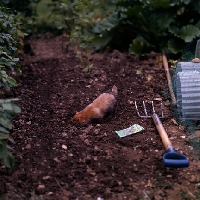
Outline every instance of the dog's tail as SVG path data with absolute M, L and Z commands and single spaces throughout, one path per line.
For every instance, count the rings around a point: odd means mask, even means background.
M 116 86 L 114 85 L 112 88 L 111 94 L 115 96 L 115 98 L 116 98 L 118 94 L 118 90 Z

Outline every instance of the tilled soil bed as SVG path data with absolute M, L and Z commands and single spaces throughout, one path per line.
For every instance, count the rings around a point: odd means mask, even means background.
M 151 58 L 142 60 L 133 55 L 117 52 L 92 53 L 91 60 L 93 67 L 90 73 L 84 72 L 82 68 L 78 67 L 79 63 L 72 48 L 67 52 L 62 49 L 62 37 L 52 37 L 48 35 L 31 39 L 27 42 L 32 46 L 33 52 L 29 54 L 23 54 L 21 58 L 22 74 L 17 78 L 18 86 L 10 93 L 8 97 L 17 97 L 21 99 L 18 104 L 23 111 L 14 121 L 12 136 L 17 144 L 13 144 L 16 164 L 13 174 L 7 174 L 3 165 L 0 170 L 0 199 L 40 199 L 63 200 L 124 199 L 136 200 L 143 199 L 167 200 L 198 199 L 198 187 L 200 183 L 199 172 L 200 168 L 199 157 L 194 155 L 192 149 L 187 143 L 186 128 L 178 125 L 175 121 L 172 107 L 167 103 L 169 97 L 165 92 L 167 88 L 167 82 L 163 64 Z M 191 165 L 187 168 L 163 168 L 162 155 L 166 152 L 152 119 L 138 118 L 133 101 L 152 100 L 163 100 L 165 118 L 161 120 L 175 149 L 188 157 Z M 101 124 L 81 124 L 72 122 L 72 117 L 76 112 L 81 110 L 102 93 L 111 91 L 113 85 L 117 85 L 118 91 L 117 104 L 114 116 L 104 120 Z M 134 124 L 138 124 L 144 127 L 144 131 L 120 138 L 115 131 L 127 128 Z

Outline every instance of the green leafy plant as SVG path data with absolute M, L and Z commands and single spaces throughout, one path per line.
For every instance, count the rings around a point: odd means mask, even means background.
M 32 5 L 33 3 L 37 3 L 41 0 L 1 0 L 0 5 L 0 7 L 6 7 L 12 9 L 12 12 L 18 12 L 22 14 L 22 15 L 28 17 L 26 16 L 31 16 L 34 12 L 33 8 L 32 10 Z
M 65 2 L 61 3 L 61 6 L 60 6 L 63 18 L 63 30 L 67 33 L 65 34 L 70 35 L 73 30 L 75 26 L 75 20 L 79 18 L 78 14 L 83 5 L 81 1 L 76 0 L 74 1 L 63 1 Z
M 26 26 L 26 33 L 27 31 L 30 35 L 34 35 L 43 34 L 47 32 L 50 32 L 55 35 L 59 34 L 59 36 L 62 32 L 62 16 L 60 11 L 61 9 L 60 8 L 61 0 L 31 0 L 32 3 L 29 5 L 31 5 L 32 15 L 26 17 L 27 21 Z
M 15 159 L 11 152 L 12 148 L 8 144 L 8 142 L 13 143 L 14 143 L 14 141 L 9 135 L 10 131 L 12 128 L 12 121 L 16 114 L 21 112 L 21 110 L 14 102 L 19 100 L 17 99 L 7 99 L 9 100 L 0 99 L 0 159 L 5 166 L 9 172 L 11 172 L 15 164 Z
M 110 0 L 112 1 L 99 0 L 101 1 L 95 0 L 52 0 L 53 3 L 50 5 L 54 6 L 53 12 L 61 16 L 63 22 L 58 25 L 58 29 L 62 29 L 62 35 L 63 43 L 62 45 L 64 49 L 68 50 L 69 46 L 71 45 L 75 46 L 75 50 L 76 56 L 80 62 L 79 66 L 83 68 L 84 71 L 88 72 L 92 69 L 93 65 L 91 62 L 91 42 L 94 37 L 90 34 L 90 30 L 96 22 L 110 15 L 110 14 L 114 9 L 115 3 L 116 5 L 117 0 Z
M 156 175 L 156 179 L 157 181 L 161 181 L 163 178 L 162 174 L 159 172 L 157 172 Z
M 89 73 L 91 70 L 93 66 L 93 63 L 91 63 L 91 54 L 92 50 L 90 46 L 90 45 L 92 38 L 92 37 L 80 35 L 79 36 L 79 32 L 72 32 L 70 36 L 69 41 L 67 44 L 68 45 L 73 44 L 75 49 L 76 57 L 80 62 L 80 66 L 79 64 L 78 66 L 84 69 L 82 70 Z
M 153 0 L 120 0 L 117 4 L 115 11 L 108 17 L 95 25 L 92 30 L 94 37 L 93 43 L 96 49 L 103 49 L 108 45 L 112 47 L 118 42 L 118 47 L 124 46 L 129 47 L 130 52 L 136 54 L 143 54 L 151 51 L 177 54 L 178 53 L 182 53 L 184 46 L 195 38 L 200 36 L 200 24 L 199 20 L 200 16 L 200 2 L 192 0 L 159 0 L 161 1 Z
M 5 87 L 8 89 L 17 85 L 15 79 L 10 76 L 10 71 L 20 72 L 20 66 L 18 62 L 19 60 L 20 59 L 15 56 L 18 54 L 18 49 L 22 44 L 22 40 L 24 36 L 24 34 L 20 29 L 20 27 L 22 23 L 23 22 L 21 17 L 17 15 L 17 16 L 10 14 L 9 10 L 4 8 L 0 8 L 0 29 L 2 30 L 0 34 L 0 87 Z
M 87 21 L 83 16 L 86 4 L 87 6 L 91 2 L 75 0 L 73 1 L 63 1 L 63 3 L 61 3 L 61 9 L 63 16 L 63 37 L 65 36 L 67 37 L 66 48 L 68 51 L 69 46 L 73 44 L 76 55 L 76 58 L 80 61 L 80 65 L 77 66 L 81 67 L 86 72 L 90 72 L 93 66 L 91 62 L 91 48 L 90 44 L 91 44 L 92 37 L 85 34 L 81 31 L 83 29 L 80 27 L 84 27 L 84 24 L 88 22 Z M 83 22 L 85 23 L 80 23 Z
M 13 15 L 8 9 L 0 7 L 0 27 L 1 31 L 0 36 L 0 88 L 5 88 L 8 90 L 17 85 L 16 80 L 11 76 L 12 72 L 18 72 L 20 69 L 19 58 L 15 57 L 18 53 L 18 49 L 21 45 L 24 34 L 21 30 L 20 26 L 22 22 L 21 17 L 17 15 Z M 12 121 L 16 114 L 21 112 L 20 108 L 14 103 L 19 99 L 0 99 L 0 159 L 10 173 L 15 165 L 15 159 L 11 152 L 12 149 L 9 143 L 14 143 L 14 140 L 10 136 L 10 131 L 12 128 Z
M 63 22 L 61 28 L 63 28 L 69 35 L 74 28 L 74 27 L 79 28 L 80 31 L 82 28 L 82 33 L 88 33 L 87 29 L 88 30 L 93 27 L 95 23 L 103 18 L 108 17 L 114 9 L 117 0 L 106 1 L 104 0 L 53 0 L 53 2 L 59 2 L 60 7 L 57 10 L 55 7 L 55 11 L 59 12 L 62 16 Z

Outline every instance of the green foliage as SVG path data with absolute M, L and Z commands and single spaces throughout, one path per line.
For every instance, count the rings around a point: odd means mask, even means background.
M 64 1 L 63 4 L 62 2 L 60 7 L 62 11 L 64 25 L 63 27 L 67 33 L 68 34 L 70 35 L 72 31 L 74 28 L 74 21 L 78 19 L 79 18 L 78 14 L 80 10 L 81 9 L 82 9 L 84 5 L 83 4 L 81 1 L 76 0 L 74 1 Z M 64 3 L 65 2 L 67 3 Z
M 15 57 L 18 53 L 18 49 L 21 45 L 21 42 L 24 36 L 24 34 L 20 29 L 22 22 L 20 15 L 14 15 L 10 13 L 10 10 L 0 7 L 0 27 L 1 31 L 0 36 L 0 88 L 4 87 L 9 90 L 13 87 L 17 85 L 16 80 L 10 76 L 11 72 L 18 72 L 20 68 L 19 62 L 19 58 Z M 10 131 L 12 128 L 12 121 L 16 114 L 21 112 L 20 108 L 14 103 L 17 99 L 10 99 L 6 100 L 4 99 L 0 99 L 0 159 L 7 169 L 7 170 L 11 172 L 13 168 L 15 163 L 15 159 L 11 152 L 12 148 L 7 143 L 14 143 L 14 141 L 9 135 Z
M 83 68 L 83 72 L 84 71 L 89 73 L 91 70 L 93 66 L 93 63 L 91 63 L 91 54 L 92 48 L 91 50 L 90 45 L 92 38 L 92 37 L 85 36 L 81 35 L 79 35 L 79 32 L 72 32 L 69 37 L 69 43 L 68 41 L 67 45 L 73 44 L 75 47 L 76 58 L 80 61 L 79 67 Z
M 0 8 L 0 29 L 2 30 L 0 34 L 0 87 L 5 87 L 8 89 L 17 85 L 17 84 L 14 78 L 12 78 L 9 74 L 10 71 L 19 71 L 20 67 L 19 62 L 18 64 L 19 58 L 15 58 L 18 52 L 18 48 L 20 47 L 23 36 L 24 38 L 24 34 L 19 28 L 23 21 L 22 21 L 20 16 L 16 15 L 16 16 L 9 13 L 9 10 L 8 10 L 4 8 Z
M 14 143 L 14 141 L 9 135 L 10 131 L 12 128 L 12 121 L 16 114 L 21 112 L 21 110 L 14 102 L 19 100 L 17 99 L 10 99 L 8 100 L 0 99 L 0 159 L 7 169 L 7 170 L 11 172 L 15 164 L 15 159 L 10 150 L 12 150 L 12 149 L 8 144 L 8 140 L 10 143 Z
M 67 51 L 69 46 L 70 45 L 74 44 L 75 48 L 76 57 L 80 62 L 79 67 L 84 68 L 82 69 L 86 72 L 90 72 L 93 66 L 91 62 L 90 56 L 91 52 L 90 44 L 91 44 L 92 37 L 84 33 L 82 30 L 86 30 L 85 27 L 89 27 L 89 25 L 91 22 L 91 18 L 93 15 L 92 11 L 91 13 L 92 8 L 97 1 L 89 1 L 85 0 L 79 1 L 81 0 L 75 0 L 71 1 L 63 0 L 60 6 L 60 11 L 62 15 L 63 23 L 61 27 L 63 31 L 63 36 L 66 36 L 68 40 L 66 44 Z
M 178 54 L 176 53 L 181 53 L 185 45 L 190 42 L 195 38 L 200 36 L 200 2 L 193 0 L 128 0 L 120 0 L 117 4 L 117 6 L 113 13 L 108 17 L 95 25 L 92 30 L 92 34 L 94 35 L 94 45 L 96 49 L 103 49 L 108 45 L 113 46 L 114 42 L 118 41 L 122 41 L 118 47 L 119 47 L 129 44 L 129 49 L 131 53 L 140 54 L 146 53 L 151 51 Z
M 91 52 L 91 40 L 94 38 L 89 34 L 90 30 L 99 19 L 109 16 L 113 7 L 117 0 L 108 1 L 102 0 L 64 0 L 60 0 L 60 9 L 58 10 L 62 16 L 62 23 L 60 27 L 63 31 L 63 36 L 65 36 L 68 40 L 66 47 L 68 49 L 69 45 L 73 44 L 75 47 L 76 58 L 80 61 L 80 67 L 86 72 L 90 72 L 93 66 L 91 62 L 90 56 Z M 57 0 L 53 0 L 54 2 L 58 2 Z
M 32 3 L 37 3 L 41 0 L 1 0 L 0 3 L 0 7 L 6 7 L 12 9 L 12 12 L 17 12 L 17 13 L 19 12 L 20 13 L 24 16 L 31 16 L 33 14 Z
M 26 32 L 27 32 L 31 35 L 44 34 L 42 33 L 51 32 L 53 34 L 61 34 L 61 30 L 60 28 L 62 23 L 62 19 L 61 14 L 62 13 L 58 12 L 60 3 L 59 0 L 56 0 L 54 3 L 54 0 L 41 0 L 38 2 L 30 4 L 32 5 L 31 10 L 32 8 L 32 15 L 27 19 Z
M 52 15 L 54 16 L 54 23 L 51 23 L 55 25 L 56 25 L 58 30 L 62 30 L 63 34 L 65 34 L 68 36 L 73 32 L 78 32 L 79 30 L 80 34 L 89 36 L 89 30 L 93 27 L 96 22 L 97 21 L 110 15 L 111 11 L 113 11 L 115 3 L 118 1 L 116 0 L 107 1 L 105 0 L 45 0 L 45 2 L 49 1 L 48 2 L 52 1 L 52 3 L 48 3 L 52 11 Z
M 63 28 L 67 30 L 68 34 L 72 30 L 74 26 L 79 27 L 80 31 L 80 27 L 90 29 L 95 23 L 97 21 L 102 18 L 104 18 L 110 15 L 113 10 L 115 4 L 116 4 L 117 0 L 108 1 L 104 0 L 53 0 L 54 2 L 58 2 L 60 3 L 60 7 L 59 11 L 63 17 Z

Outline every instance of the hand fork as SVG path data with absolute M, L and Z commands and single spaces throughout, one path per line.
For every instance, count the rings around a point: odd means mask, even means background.
M 172 145 L 164 128 L 160 119 L 156 113 L 155 110 L 153 101 L 151 102 L 152 106 L 152 116 L 148 115 L 145 103 L 143 100 L 143 106 L 145 115 L 140 115 L 136 101 L 135 102 L 135 106 L 138 116 L 142 118 L 152 118 L 154 123 L 155 124 L 161 138 L 166 150 L 167 150 L 165 154 L 163 156 L 163 163 L 165 167 L 169 167 L 180 168 L 187 167 L 189 166 L 189 162 L 187 158 L 183 155 L 175 151 Z M 161 117 L 164 118 L 162 103 L 161 101 Z

